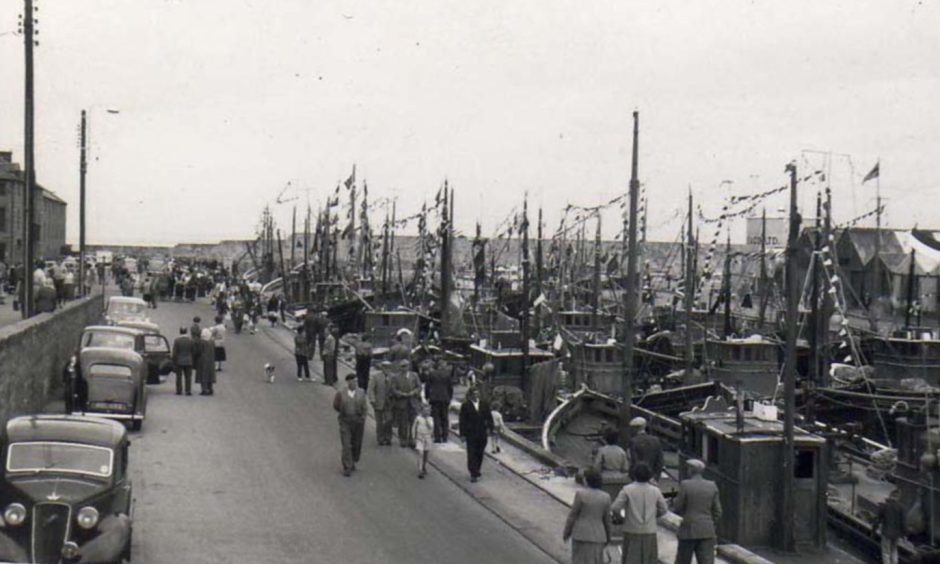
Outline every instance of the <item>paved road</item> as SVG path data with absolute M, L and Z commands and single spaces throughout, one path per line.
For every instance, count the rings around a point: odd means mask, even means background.
M 172 380 L 150 388 L 148 415 L 143 431 L 132 436 L 132 471 L 136 499 L 134 563 L 256 563 L 260 562 L 347 563 L 509 563 L 552 562 L 545 554 L 494 516 L 441 474 L 432 471 L 426 480 L 416 479 L 414 453 L 408 449 L 375 446 L 374 428 L 368 425 L 360 470 L 350 478 L 342 477 L 339 459 L 338 425 L 330 405 L 333 391 L 320 384 L 298 383 L 293 374 L 293 358 L 266 335 L 230 334 L 227 343 L 229 360 L 219 378 L 215 397 L 176 396 Z M 207 320 L 212 315 L 207 305 L 161 304 L 153 316 L 170 338 L 196 314 Z M 262 367 L 265 362 L 275 362 L 280 376 L 274 386 L 263 382 Z

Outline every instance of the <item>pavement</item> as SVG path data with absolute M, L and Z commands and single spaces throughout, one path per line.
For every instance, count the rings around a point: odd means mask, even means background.
M 263 327 L 257 335 L 228 333 L 226 345 L 229 360 L 218 377 L 215 396 L 176 396 L 173 381 L 150 387 L 147 417 L 141 432 L 132 434 L 131 467 L 135 499 L 133 558 L 134 563 L 255 563 L 259 562 L 428 563 L 454 562 L 539 563 L 560 561 L 532 541 L 529 527 L 516 521 L 510 527 L 505 517 L 490 507 L 508 508 L 511 498 L 496 499 L 489 507 L 466 493 L 470 485 L 458 447 L 442 449 L 434 454 L 435 468 L 424 481 L 416 478 L 416 454 L 409 449 L 376 446 L 373 424 L 368 422 L 359 470 L 347 479 L 341 472 L 338 426 L 331 405 L 334 390 L 321 384 L 298 383 L 295 378 L 293 358 Z M 212 312 L 205 302 L 193 304 L 162 303 L 152 316 L 170 337 L 196 315 L 209 320 Z M 478 495 L 500 497 L 504 492 L 494 489 L 502 472 L 491 464 L 478 488 Z M 273 385 L 265 382 L 262 367 L 266 361 L 277 365 L 278 379 Z M 533 517 L 532 529 L 549 530 L 538 515 Z M 319 362 L 313 365 L 314 377 L 322 378 Z M 560 544 L 560 525 L 551 524 Z M 565 510 L 561 508 L 552 513 L 553 520 Z

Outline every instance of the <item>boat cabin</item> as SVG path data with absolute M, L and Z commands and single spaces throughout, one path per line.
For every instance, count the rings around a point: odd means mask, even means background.
M 478 373 L 482 373 L 484 365 L 491 363 L 495 369 L 489 384 L 490 389 L 496 386 L 507 385 L 521 388 L 522 380 L 522 368 L 523 354 L 520 347 L 504 348 L 491 347 L 488 343 L 470 345 L 470 366 L 475 369 Z M 530 347 L 529 354 L 529 365 L 553 359 L 555 355 L 551 351 Z
M 558 312 L 557 316 L 560 323 L 564 328 L 572 333 L 579 335 L 587 333 L 599 333 L 597 332 L 609 333 L 616 320 L 614 316 L 606 313 L 600 312 L 596 315 L 596 326 L 594 313 L 590 311 L 579 311 L 569 310 Z
M 940 337 L 935 330 L 928 328 L 910 328 L 894 332 L 891 337 L 874 339 L 872 359 L 875 367 L 875 379 L 882 381 L 896 382 L 909 378 L 919 378 L 934 386 L 940 386 Z
M 740 387 L 744 390 L 764 396 L 772 396 L 777 386 L 779 369 L 777 344 L 758 338 L 746 338 L 748 339 L 706 340 L 706 350 L 707 368 L 710 379 L 735 388 Z
M 570 346 L 571 356 L 566 363 L 566 367 L 571 374 L 573 387 L 577 389 L 583 384 L 592 390 L 600 393 L 618 396 L 622 393 L 623 365 L 623 344 L 615 343 L 577 343 Z
M 391 347 L 396 335 L 401 329 L 406 329 L 417 335 L 419 319 L 416 312 L 401 310 L 374 310 L 364 312 L 364 331 L 370 334 L 374 349 Z
M 776 485 L 781 483 L 783 424 L 774 417 L 759 417 L 753 413 L 743 413 L 740 422 L 733 411 L 694 411 L 681 414 L 682 436 L 680 459 L 698 458 L 706 464 L 704 476 L 718 485 L 723 514 L 717 533 L 723 541 L 746 546 L 781 547 L 779 520 L 781 490 Z M 797 509 L 794 513 L 794 534 L 798 548 L 822 548 L 826 543 L 827 510 L 826 499 L 827 486 L 826 439 L 796 428 L 794 444 L 795 451 L 793 504 Z

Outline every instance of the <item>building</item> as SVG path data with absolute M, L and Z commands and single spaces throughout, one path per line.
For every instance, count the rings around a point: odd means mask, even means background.
M 11 151 L 0 151 L 0 261 L 9 265 L 22 263 L 23 254 L 24 212 L 23 208 L 24 194 L 24 174 L 18 163 L 13 162 Z M 53 192 L 38 185 L 34 199 L 35 207 L 36 240 L 35 255 L 37 259 L 55 259 L 59 257 L 65 244 L 66 218 L 66 203 Z

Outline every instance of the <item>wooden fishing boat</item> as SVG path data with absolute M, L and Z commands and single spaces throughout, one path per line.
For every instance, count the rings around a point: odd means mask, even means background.
M 734 387 L 740 386 L 743 390 L 767 397 L 772 396 L 776 390 L 779 376 L 778 344 L 759 337 L 743 339 L 728 339 L 722 340 L 710 339 L 706 341 L 706 354 L 707 362 L 706 369 L 709 379 Z

